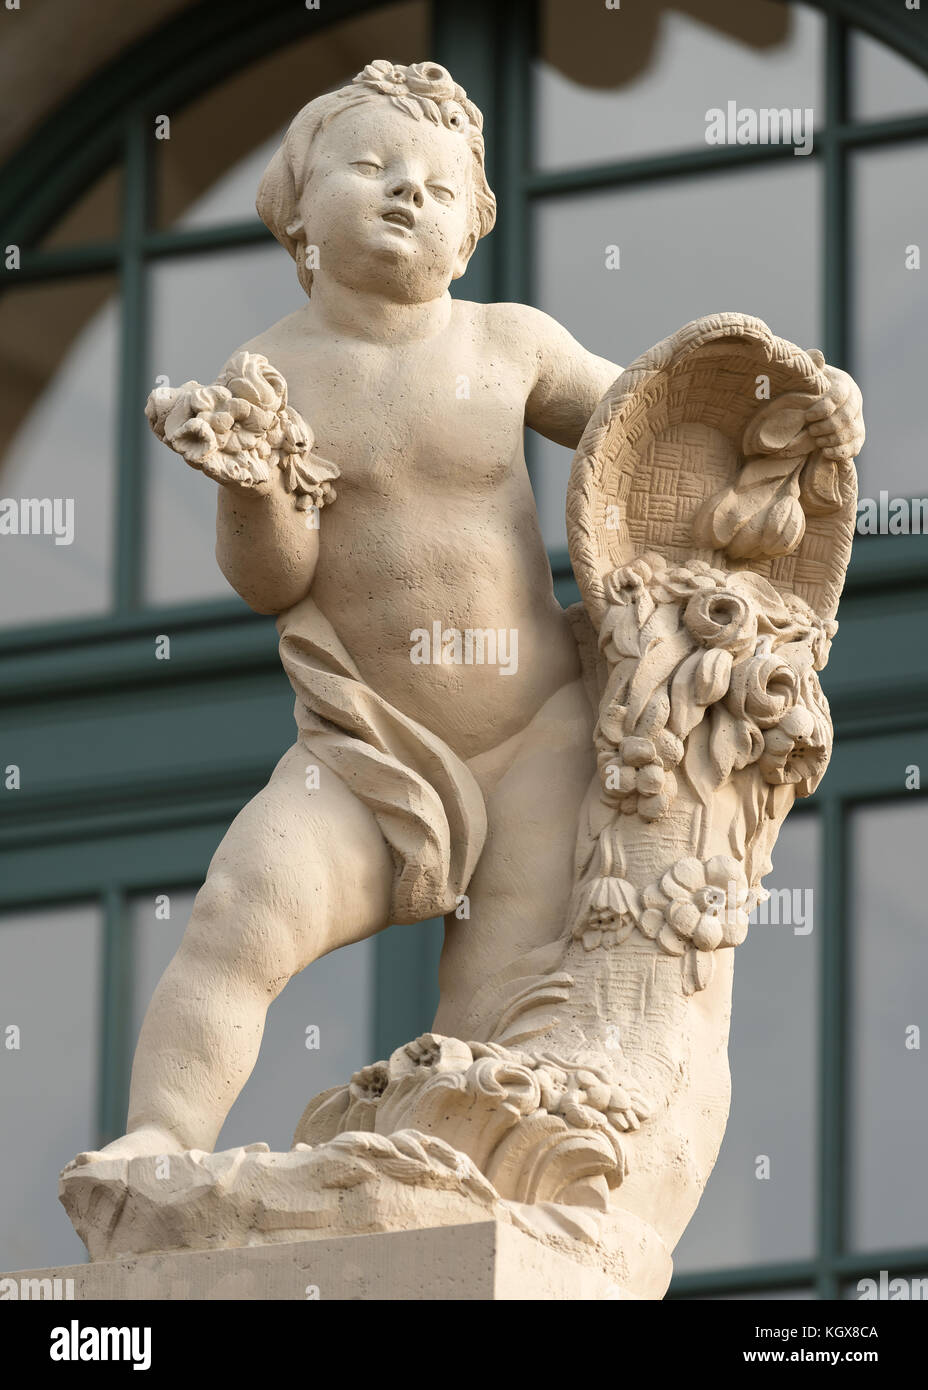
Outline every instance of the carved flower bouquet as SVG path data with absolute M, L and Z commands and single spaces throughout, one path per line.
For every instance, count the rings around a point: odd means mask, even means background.
M 264 490 L 277 469 L 281 469 L 284 485 L 300 511 L 323 506 L 335 500 L 334 480 L 340 475 L 337 467 L 312 452 L 314 436 L 306 422 L 288 402 L 287 382 L 263 355 L 240 351 L 229 360 L 216 382 L 206 387 L 192 380 L 176 388 L 156 388 L 148 398 L 145 413 L 154 434 L 183 457 L 187 463 L 218 482 L 249 490 Z

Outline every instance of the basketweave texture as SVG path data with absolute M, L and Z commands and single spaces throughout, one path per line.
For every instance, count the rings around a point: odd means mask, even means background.
M 706 500 L 734 481 L 742 464 L 741 441 L 747 424 L 758 407 L 758 376 L 768 376 L 770 399 L 794 390 L 820 396 L 828 387 L 827 377 L 808 353 L 774 334 L 761 320 L 737 313 L 722 313 L 695 320 L 642 355 L 617 379 L 592 415 L 573 460 L 567 500 L 568 541 L 574 571 L 590 615 L 597 626 L 605 606 L 604 576 L 646 550 L 658 551 L 672 564 L 696 558 L 728 571 L 748 568 L 803 599 L 826 621 L 834 617 L 850 556 L 856 513 L 856 477 L 852 463 L 839 467 L 840 508 L 826 515 L 807 515 L 805 533 L 792 553 L 774 558 L 741 560 L 694 543 L 691 522 Z

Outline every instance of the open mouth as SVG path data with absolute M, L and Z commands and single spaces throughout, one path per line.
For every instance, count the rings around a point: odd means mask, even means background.
M 411 213 L 403 209 L 392 209 L 382 215 L 382 219 L 392 225 L 398 225 L 410 231 L 414 225 L 414 220 Z

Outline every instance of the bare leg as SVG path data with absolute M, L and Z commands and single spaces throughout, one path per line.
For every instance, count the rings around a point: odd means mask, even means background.
M 470 1006 L 476 995 L 496 973 L 536 948 L 555 941 L 564 931 L 569 898 L 572 890 L 577 817 L 595 768 L 592 734 L 594 715 L 580 679 L 555 692 L 522 733 L 468 763 L 485 794 L 489 827 L 486 845 L 469 886 L 470 918 L 446 917 L 445 942 L 440 969 L 441 1003 L 433 1026 L 437 1032 L 466 1039 L 483 1036 Z
M 366 938 L 388 925 L 393 875 L 392 855 L 372 814 L 325 765 L 320 768 L 321 787 L 309 791 L 304 779 L 312 753 L 298 743 L 281 759 L 267 787 L 239 813 L 214 856 L 178 952 L 159 983 L 144 1020 L 133 1065 L 127 1134 L 102 1151 L 109 1157 L 199 1149 L 211 1151 L 226 1116 L 253 1069 L 262 1039 L 267 1008 L 293 976 L 328 951 Z M 79 1155 L 78 1163 L 98 1158 L 98 1154 Z

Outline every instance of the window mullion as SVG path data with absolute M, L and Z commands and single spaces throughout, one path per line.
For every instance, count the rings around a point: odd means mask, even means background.
M 497 237 L 494 285 L 496 297 L 504 301 L 529 303 L 533 293 L 532 250 L 528 182 L 531 172 L 531 132 L 533 121 L 532 63 L 536 52 L 537 6 L 528 0 L 517 0 L 506 8 L 501 20 L 496 107 L 499 125 L 498 140 L 498 174 L 503 205 Z
M 824 195 L 824 221 L 822 287 L 824 296 L 822 329 L 825 355 L 828 361 L 851 371 L 850 316 L 850 244 L 848 167 L 849 151 L 841 132 L 847 127 L 849 110 L 849 40 L 846 25 L 832 13 L 827 20 L 825 60 Z
M 142 411 L 146 362 L 147 308 L 143 242 L 148 220 L 150 146 L 145 113 L 136 109 L 127 118 L 125 137 L 125 169 L 120 258 L 121 284 L 121 355 L 117 436 L 118 480 L 114 551 L 114 610 L 122 616 L 140 607 L 143 545 L 143 448 Z
M 826 793 L 822 799 L 822 856 L 819 890 L 823 895 L 824 912 L 816 916 L 823 924 L 818 1064 L 819 1080 L 818 1207 L 819 1297 L 830 1300 L 840 1297 L 837 1262 L 844 1249 L 847 1178 L 846 1113 L 847 1087 L 848 934 L 846 920 L 846 876 L 848 866 L 846 816 L 844 800 Z
M 119 886 L 109 886 L 103 896 L 104 922 L 101 1043 L 100 1050 L 98 1106 L 98 1143 L 103 1144 L 123 1133 L 126 1127 L 131 1049 L 131 1010 L 133 963 L 133 947 L 131 925 L 125 893 Z

